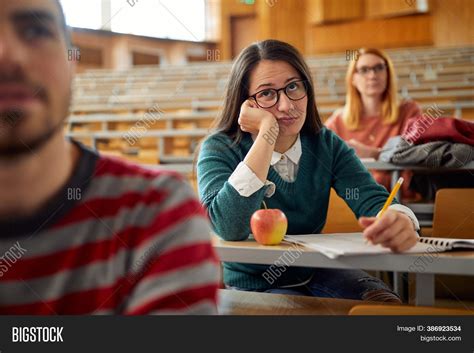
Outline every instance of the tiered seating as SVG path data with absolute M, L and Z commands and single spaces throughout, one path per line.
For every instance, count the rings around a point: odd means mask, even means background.
M 138 68 L 124 71 L 92 70 L 78 76 L 75 82 L 71 116 L 66 127 L 68 134 L 105 152 L 148 164 L 186 162 L 191 162 L 193 152 L 200 139 L 205 136 L 222 103 L 222 95 L 231 66 L 229 62 L 213 62 L 161 68 L 152 67 Z M 417 100 L 425 110 L 436 104 L 442 115 L 451 115 L 465 119 L 474 119 L 474 47 L 437 49 L 431 48 L 389 50 L 397 71 L 401 97 Z M 344 53 L 307 58 L 316 86 L 316 99 L 321 114 L 324 120 L 337 108 L 344 104 L 345 93 L 344 78 L 348 63 Z

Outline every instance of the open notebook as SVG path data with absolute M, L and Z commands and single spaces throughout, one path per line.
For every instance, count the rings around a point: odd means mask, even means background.
M 336 234 L 318 234 L 296 235 L 288 235 L 284 237 L 286 241 L 303 245 L 307 247 L 318 251 L 330 258 L 335 258 L 343 256 L 391 253 L 390 249 L 377 245 L 366 244 L 362 233 L 338 233 Z M 474 239 L 431 238 L 421 237 L 418 242 L 414 247 L 407 251 L 408 253 L 441 252 L 458 248 L 474 250 Z

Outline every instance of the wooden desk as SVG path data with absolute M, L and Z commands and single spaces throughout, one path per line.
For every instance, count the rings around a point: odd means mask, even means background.
M 277 260 L 285 254 L 290 253 L 295 261 L 290 265 L 295 266 L 322 268 L 358 269 L 390 271 L 415 273 L 416 281 L 416 292 L 415 305 L 434 306 L 434 274 L 469 275 L 474 276 L 474 251 L 463 251 L 423 254 L 392 254 L 370 255 L 350 256 L 331 259 L 316 251 L 301 246 L 297 248 L 290 244 L 285 243 L 275 246 L 263 246 L 251 240 L 232 242 L 222 240 L 214 236 L 213 245 L 219 256 L 221 261 L 272 265 Z
M 323 298 L 293 295 L 286 295 L 245 291 L 220 289 L 219 292 L 219 298 L 218 313 L 221 315 L 347 315 L 354 306 L 363 304 L 380 306 L 380 303 L 354 300 Z M 387 305 L 393 305 L 388 302 Z

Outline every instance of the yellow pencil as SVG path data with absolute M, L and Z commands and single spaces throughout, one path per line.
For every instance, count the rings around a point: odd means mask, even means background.
M 396 183 L 390 194 L 385 203 L 381 211 L 378 213 L 377 218 L 380 218 L 382 215 L 387 209 L 391 204 L 401 186 L 404 180 L 403 177 L 400 177 Z
M 380 218 L 384 212 L 385 212 L 392 202 L 401 186 L 404 180 L 401 176 L 396 183 L 390 194 L 385 203 L 382 209 L 378 214 L 376 217 L 376 218 Z M 364 240 L 366 241 L 364 241 L 366 245 L 371 243 L 372 242 L 367 239 Z

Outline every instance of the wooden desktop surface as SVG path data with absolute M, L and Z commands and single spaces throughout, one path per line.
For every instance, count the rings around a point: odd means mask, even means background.
M 441 274 L 474 275 L 474 251 L 451 251 L 440 253 L 411 253 L 397 254 L 393 253 L 376 255 L 367 255 L 347 256 L 331 259 L 316 251 L 302 246 L 283 242 L 279 245 L 269 246 L 260 245 L 253 238 L 242 241 L 225 241 L 213 235 L 213 245 L 219 256 L 221 261 L 262 264 L 272 265 L 286 253 L 293 255 L 287 258 L 292 260 L 291 266 L 319 267 L 330 268 L 357 268 L 369 270 L 375 270 Z

